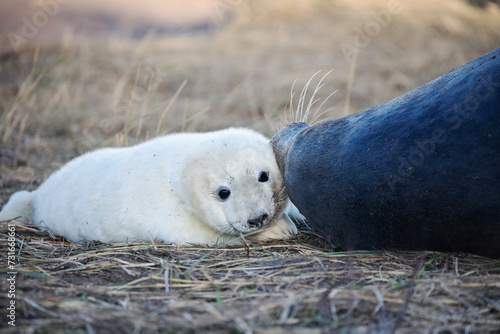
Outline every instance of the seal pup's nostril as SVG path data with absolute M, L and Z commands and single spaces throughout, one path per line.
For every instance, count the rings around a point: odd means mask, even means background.
M 258 228 L 262 227 L 262 226 L 269 216 L 267 215 L 269 214 L 262 214 L 262 215 L 258 217 L 253 219 L 249 219 L 247 222 L 249 227 L 254 228 Z

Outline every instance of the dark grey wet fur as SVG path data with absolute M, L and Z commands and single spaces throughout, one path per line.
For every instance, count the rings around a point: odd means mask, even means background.
M 272 139 L 279 166 L 284 176 L 286 188 L 292 201 L 315 229 L 337 247 L 348 250 L 363 249 L 390 249 L 468 252 L 500 258 L 500 49 L 496 49 L 418 88 L 381 105 L 341 119 L 327 121 L 311 126 L 304 123 L 294 123 L 283 128 Z

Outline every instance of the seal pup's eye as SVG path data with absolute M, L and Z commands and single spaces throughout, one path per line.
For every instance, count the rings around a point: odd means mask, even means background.
M 222 201 L 226 201 L 230 196 L 231 192 L 230 191 L 227 187 L 220 187 L 217 191 L 217 195 L 218 199 Z
M 260 182 L 265 182 L 269 181 L 269 176 L 268 172 L 263 171 L 261 172 L 260 172 L 258 180 Z

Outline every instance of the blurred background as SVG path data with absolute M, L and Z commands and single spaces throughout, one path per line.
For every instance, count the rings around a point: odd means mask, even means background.
M 6 197 L 14 189 L 34 185 L 48 173 L 75 156 L 99 147 L 129 145 L 148 138 L 176 131 L 207 131 L 232 126 L 251 127 L 271 137 L 283 124 L 283 113 L 292 114 L 288 109 L 293 84 L 295 106 L 301 90 L 315 72 L 322 71 L 312 81 L 310 93 L 321 77 L 331 70 L 317 96 L 323 99 L 337 91 L 323 106 L 323 110 L 333 108 L 320 119 L 337 118 L 370 108 L 426 83 L 460 65 L 500 46 L 500 8 L 496 1 L 444 0 L 440 1 L 378 0 L 251 0 L 144 0 L 139 2 L 131 0 L 17 0 L 0 2 L 0 184 Z

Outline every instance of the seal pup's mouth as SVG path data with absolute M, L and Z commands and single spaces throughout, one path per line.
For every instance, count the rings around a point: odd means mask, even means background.
M 247 226 L 253 230 L 262 228 L 265 225 L 269 218 L 269 214 L 265 213 L 253 219 L 249 219 L 247 222 Z
M 246 223 L 244 223 L 241 221 L 231 222 L 230 220 L 228 229 L 231 233 L 230 234 L 250 233 L 259 231 L 269 225 L 270 219 L 270 215 L 267 213 L 265 213 L 253 218 L 248 219 Z

